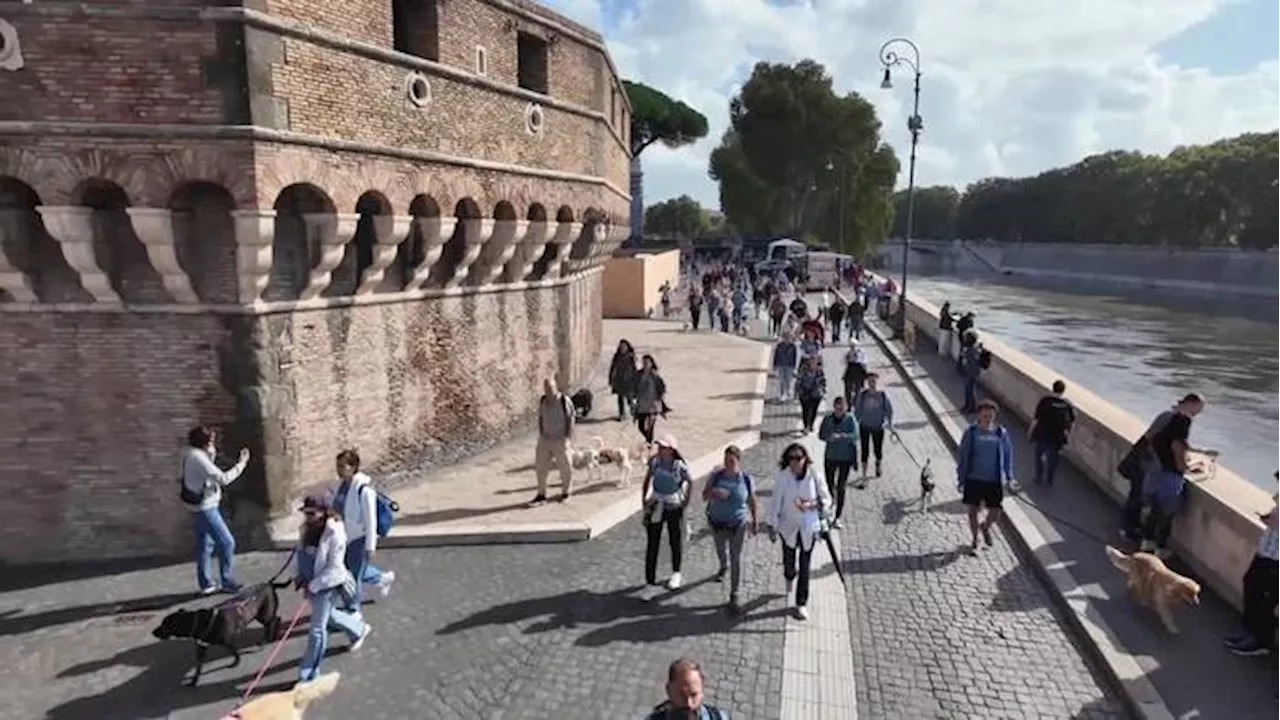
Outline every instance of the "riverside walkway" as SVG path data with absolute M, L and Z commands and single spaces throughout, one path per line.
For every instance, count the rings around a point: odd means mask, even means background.
M 918 459 L 931 458 L 939 477 L 935 511 L 918 512 L 918 472 L 900 446 L 888 442 L 885 473 L 865 490 L 849 489 L 837 560 L 816 549 L 811 619 L 795 621 L 785 605 L 778 547 L 759 536 L 748 542 L 744 560 L 743 617 L 731 618 L 722 611 L 727 589 L 711 579 L 717 566 L 697 498 L 690 510 L 692 536 L 685 553 L 685 587 L 645 603 L 639 598 L 644 540 L 637 516 L 627 513 L 585 542 L 525 542 L 495 534 L 500 544 L 386 548 L 377 562 L 399 576 L 392 593 L 366 610 L 375 632 L 359 654 L 346 656 L 339 647 L 325 665 L 344 674 L 338 692 L 312 708 L 307 718 L 639 718 L 662 699 L 666 665 L 677 656 L 692 656 L 705 668 L 707 699 L 746 720 L 843 720 L 847 718 L 1126 718 L 1123 700 L 1076 636 L 1023 555 L 1004 537 L 972 558 L 957 552 L 967 533 L 949 473 L 951 452 L 887 355 L 872 345 L 870 363 L 884 375 L 905 447 Z M 192 654 L 186 643 L 157 643 L 148 632 L 169 608 L 195 605 L 189 562 L 50 573 L 7 571 L 0 599 L 2 718 L 216 718 L 233 707 L 266 656 L 250 651 L 238 668 L 214 658 L 198 689 L 179 686 Z M 631 323 L 624 331 L 639 345 L 677 347 L 736 348 L 737 360 L 709 372 L 710 363 L 658 361 L 673 389 L 672 406 L 699 418 L 713 439 L 697 440 L 698 427 L 676 426 L 703 455 L 728 438 L 746 438 L 745 465 L 768 497 L 783 449 L 798 438 L 820 456 L 816 438 L 799 436 L 796 406 L 763 402 L 759 361 L 768 344 L 707 333 L 682 333 L 677 323 Z M 284 645 L 259 691 L 289 687 L 305 642 L 296 636 Z M 247 580 L 265 579 L 285 560 L 283 551 L 242 554 L 239 573 Z M 536 522 L 576 522 L 622 500 L 587 492 L 569 502 L 584 515 Z M 451 491 L 422 511 L 454 519 L 479 502 Z M 732 423 L 688 402 L 713 405 L 721 400 L 739 403 Z M 521 500 L 529 490 L 523 467 L 509 482 Z M 501 524 L 510 526 L 521 522 L 520 510 L 501 508 Z M 609 417 L 610 396 L 597 394 L 596 417 Z M 625 432 L 623 424 L 602 419 L 598 432 Z M 286 592 L 283 613 L 291 615 L 299 598 Z M 825 363 L 837 368 L 840 349 L 828 349 Z M 832 563 L 841 562 L 848 586 L 840 586 Z M 471 473 L 466 462 L 440 473 Z M 483 542 L 482 527 L 465 542 Z M 669 568 L 664 544 L 659 572 Z M 1200 717 L 1242 717 L 1209 711 Z
M 1110 673 L 1123 678 L 1134 697 L 1153 700 L 1146 710 L 1147 717 L 1258 720 L 1275 718 L 1280 711 L 1277 701 L 1277 666 L 1275 656 L 1242 658 L 1227 653 L 1221 640 L 1238 632 L 1238 613 L 1205 587 L 1199 607 L 1178 609 L 1179 637 L 1168 636 L 1150 611 L 1137 607 L 1127 595 L 1123 578 L 1104 556 L 1104 544 L 1123 545 L 1117 533 L 1120 508 L 1091 481 L 1064 460 L 1051 487 L 1034 486 L 1032 456 L 1025 425 L 1013 412 L 1003 412 L 998 420 L 1008 428 L 1015 444 L 1015 473 L 1022 481 L 1022 498 L 1005 503 L 1042 562 L 1046 556 L 1056 558 L 1054 575 L 1063 585 L 1057 592 L 1068 598 L 1076 616 L 1071 623 L 1102 638 L 1102 648 L 1094 650 Z M 898 341 L 886 345 L 900 360 L 934 417 L 955 434 L 964 421 L 958 410 L 963 397 L 963 383 L 950 362 L 937 354 L 935 344 L 917 334 L 917 352 L 909 355 Z M 873 325 L 881 338 L 888 337 L 888 329 L 878 321 Z

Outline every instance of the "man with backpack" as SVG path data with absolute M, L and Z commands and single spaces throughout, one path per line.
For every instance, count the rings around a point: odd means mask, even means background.
M 990 353 L 979 342 L 966 346 L 961 352 L 961 364 L 964 380 L 964 402 L 961 412 L 966 413 L 973 413 L 977 408 L 977 389 L 982 372 L 990 366 Z
M 575 431 L 575 414 L 571 399 L 560 391 L 554 379 L 548 377 L 544 382 L 544 393 L 538 404 L 538 436 L 535 447 L 535 470 L 537 481 L 537 492 L 530 505 L 539 505 L 547 501 L 547 484 L 550 468 L 553 463 L 557 466 L 561 482 L 560 502 L 567 501 L 571 493 L 572 477 L 572 468 L 569 458 L 569 448 Z
M 1051 394 L 1044 397 L 1037 404 L 1031 424 L 1028 429 L 1028 438 L 1034 443 L 1035 483 L 1052 486 L 1062 449 L 1068 444 L 1070 432 L 1076 419 L 1074 407 L 1065 397 L 1065 382 L 1060 379 L 1053 382 Z
M 996 403 L 988 399 L 977 404 L 978 415 L 977 422 L 965 429 L 957 453 L 957 479 L 967 513 L 971 537 L 970 553 L 977 553 L 979 532 L 988 548 L 993 544 L 989 528 L 999 519 L 1005 483 L 1013 483 L 1013 449 L 1008 430 L 995 423 L 998 410 Z M 979 523 L 978 514 L 983 506 L 987 510 L 985 518 Z
M 669 667 L 667 685 L 668 700 L 659 705 L 648 715 L 647 720 L 729 720 L 730 716 L 728 712 L 703 702 L 703 675 L 699 664 L 692 660 L 683 658 L 672 663 Z

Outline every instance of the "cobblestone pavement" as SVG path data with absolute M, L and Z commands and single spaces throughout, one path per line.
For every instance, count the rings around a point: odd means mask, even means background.
M 871 479 L 867 489 L 848 488 L 842 536 L 846 573 L 851 578 L 849 609 L 857 673 L 859 714 L 865 718 L 1114 718 L 1127 716 L 1115 696 L 1085 661 L 1074 638 L 1064 629 L 1040 582 L 997 532 L 993 548 L 982 548 L 974 558 L 960 551 L 968 541 L 968 529 L 955 485 L 953 457 L 884 355 L 870 340 L 865 341 L 871 366 L 879 372 L 894 404 L 896 425 L 906 448 L 886 437 L 884 477 Z M 931 460 L 937 484 L 932 512 L 919 512 L 919 472 L 906 451 L 922 462 Z M 824 364 L 831 368 L 842 368 L 842 349 L 827 349 Z
M 315 706 L 308 720 L 363 718 L 567 718 L 638 717 L 662 699 L 666 665 L 681 654 L 696 658 L 706 668 L 708 697 L 744 718 L 768 720 L 779 717 L 783 652 L 783 585 L 775 548 L 762 538 L 749 540 L 744 578 L 745 618 L 732 623 L 720 608 L 728 589 L 707 580 L 717 567 L 698 500 L 690 509 L 694 539 L 685 559 L 686 588 L 645 604 L 635 594 L 642 579 L 643 545 L 639 519 L 631 518 L 595 541 L 566 545 L 431 548 L 382 551 L 379 562 L 399 575 L 392 596 L 366 609 L 375 632 L 358 655 L 345 655 L 340 637 L 325 668 L 344 673 L 338 693 Z M 248 652 L 239 668 L 227 669 L 225 659 L 212 660 L 199 689 L 179 686 L 191 660 L 191 649 L 181 642 L 159 643 L 148 634 L 165 610 L 190 599 L 191 569 L 183 565 L 36 585 L 38 578 L 6 577 L 7 590 L 0 595 L 0 661 L 7 670 L 0 682 L 0 718 L 71 720 L 75 719 L 214 718 L 231 708 L 266 656 L 265 651 Z M 768 406 L 762 443 L 745 454 L 751 470 L 771 479 L 787 428 L 798 424 L 793 409 Z M 282 689 L 293 681 L 305 641 L 299 636 L 287 642 L 263 683 L 263 690 Z M 240 574 L 247 580 L 269 577 L 286 555 L 279 553 L 240 556 Z M 298 600 L 289 592 L 283 612 L 290 617 Z M 660 568 L 669 567 L 665 543 Z

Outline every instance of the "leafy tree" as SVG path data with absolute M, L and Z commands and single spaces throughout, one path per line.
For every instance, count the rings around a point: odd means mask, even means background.
M 691 237 L 703 234 L 710 230 L 712 226 L 711 214 L 687 194 L 649 206 L 645 212 L 645 224 L 646 232 L 654 235 L 669 236 Z
M 956 232 L 960 237 L 1032 242 L 1144 243 L 1177 246 L 1234 246 L 1256 249 L 1273 248 L 1277 242 L 1277 202 L 1276 181 L 1280 166 L 1276 132 L 1246 134 L 1205 145 L 1180 147 L 1163 157 L 1119 150 L 1090 156 L 1073 165 L 1026 178 L 991 178 L 973 183 L 965 190 L 956 211 Z M 922 217 L 917 203 L 917 223 Z
M 915 189 L 912 234 L 914 238 L 927 239 L 949 239 L 955 237 L 956 216 L 961 196 L 955 188 L 948 186 L 934 186 Z M 894 194 L 894 218 L 891 235 L 898 238 L 905 237 L 908 204 L 907 191 L 903 190 Z
M 642 83 L 624 80 L 622 84 L 632 106 L 632 115 L 630 121 L 630 147 L 633 158 L 638 156 L 653 143 L 660 142 L 669 147 L 676 148 L 691 144 L 707 135 L 708 127 L 706 117 L 688 105 Z
M 824 240 L 834 245 L 843 224 L 846 250 L 869 247 L 882 241 L 892 219 L 891 194 L 899 167 L 894 152 L 880 141 L 880 125 L 872 105 L 856 94 L 838 96 L 823 66 L 809 59 L 794 65 L 759 63 L 730 105 L 731 128 L 711 157 L 709 173 L 720 185 L 721 205 L 729 224 L 737 231 L 750 234 L 785 234 Z

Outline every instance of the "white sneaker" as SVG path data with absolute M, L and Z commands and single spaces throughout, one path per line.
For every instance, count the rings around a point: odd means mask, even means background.
M 394 571 L 384 571 L 381 576 L 380 580 L 378 584 L 378 588 L 382 598 L 386 598 L 389 594 L 392 585 L 396 579 L 396 575 Z
M 795 609 L 795 617 L 799 620 L 808 620 L 808 615 L 807 608 L 804 606 L 797 606 Z
M 682 585 L 682 576 L 680 572 L 674 572 L 669 578 L 666 585 L 669 590 L 678 590 Z
M 365 628 L 363 632 L 349 647 L 349 652 L 354 652 L 359 651 L 371 633 L 372 629 L 368 623 L 365 623 Z
M 199 593 L 203 596 L 209 596 L 218 593 L 221 589 L 220 587 L 215 585 L 216 586 L 211 586 L 200 589 Z

